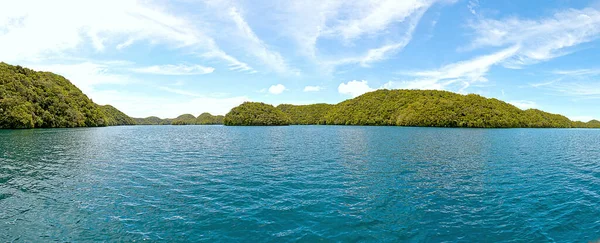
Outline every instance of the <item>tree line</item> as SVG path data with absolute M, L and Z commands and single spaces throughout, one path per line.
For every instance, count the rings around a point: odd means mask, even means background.
M 225 116 L 225 125 L 288 125 L 292 124 L 307 125 L 354 125 L 387 126 L 451 127 L 494 128 L 600 128 L 600 122 L 595 120 L 586 123 L 570 121 L 566 116 L 549 113 L 535 109 L 522 110 L 512 105 L 497 99 L 492 99 L 473 94 L 463 95 L 446 91 L 424 90 L 384 90 L 370 92 L 334 105 L 328 104 L 296 105 L 283 104 L 276 107 L 261 103 L 247 102 L 235 108 Z
M 155 116 L 144 118 L 134 118 L 137 125 L 223 125 L 224 116 L 220 115 L 214 115 L 205 112 L 196 117 L 190 114 L 185 114 L 181 115 L 176 118 L 172 119 L 168 118 L 166 119 L 162 119 Z
M 47 128 L 70 127 L 90 127 L 120 125 L 130 125 L 135 123 L 132 119 L 112 106 L 103 106 L 97 105 L 68 80 L 61 76 L 48 72 L 39 72 L 19 66 L 15 66 L 0 62 L 0 128 Z

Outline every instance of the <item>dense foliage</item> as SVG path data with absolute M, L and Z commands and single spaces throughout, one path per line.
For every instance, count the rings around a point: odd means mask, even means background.
M 322 124 L 326 124 L 325 115 L 335 106 L 330 104 L 323 104 L 301 105 L 296 105 L 282 104 L 276 107 L 287 114 L 291 120 L 291 124 L 299 125 Z
M 173 119 L 162 119 L 158 117 L 154 116 L 149 116 L 151 117 L 141 118 L 133 118 L 136 123 L 136 125 L 169 125 L 171 124 Z
M 226 114 L 223 124 L 233 126 L 266 126 L 289 125 L 291 121 L 287 114 L 276 108 L 271 105 L 255 102 L 246 102 L 236 107 Z
M 171 124 L 174 125 L 194 125 L 196 122 L 196 117 L 190 114 L 183 114 L 174 119 Z
M 353 125 L 387 125 L 410 126 L 460 127 L 497 128 L 524 127 L 572 127 L 572 122 L 566 117 L 543 112 L 538 110 L 528 110 L 524 111 L 512 105 L 496 99 L 489 99 L 474 94 L 464 95 L 443 91 L 421 90 L 378 90 L 341 103 L 335 106 L 325 117 L 326 124 Z
M 135 122 L 139 125 L 223 125 L 224 116 L 220 115 L 214 116 L 209 113 L 203 113 L 197 117 L 192 116 L 194 115 L 188 114 L 181 115 L 174 119 L 162 119 L 158 117 L 153 116 L 145 118 L 134 118 Z
M 196 125 L 214 125 L 223 124 L 224 122 L 224 116 L 220 115 L 214 116 L 212 114 L 208 113 L 201 113 L 196 119 Z
M 580 122 L 573 122 L 561 115 L 552 114 L 534 109 L 522 110 L 512 105 L 496 99 L 489 99 L 475 94 L 463 95 L 445 91 L 419 90 L 379 90 L 333 105 L 324 104 L 306 105 L 279 105 L 277 108 L 286 114 L 290 119 L 290 124 L 358 125 L 411 126 L 455 127 L 490 128 L 565 128 L 578 127 L 585 128 L 600 127 L 600 121 Z M 244 116 L 248 117 L 263 112 L 255 107 L 246 107 Z
M 136 124 L 135 120 L 114 107 L 110 105 L 103 105 L 105 106 L 101 106 L 101 108 L 106 115 L 107 119 L 107 124 L 108 126 L 129 125 L 134 125 Z
M 94 103 L 75 86 L 62 76 L 47 72 L 39 72 L 19 66 L 15 66 L 0 62 L 0 128 L 31 128 L 80 127 L 116 125 L 131 124 L 132 120 L 113 107 L 103 107 Z

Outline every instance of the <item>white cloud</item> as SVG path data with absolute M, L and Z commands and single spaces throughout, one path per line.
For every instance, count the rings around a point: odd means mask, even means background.
M 402 38 L 395 43 L 390 44 L 386 44 L 382 46 L 375 48 L 367 50 L 365 54 L 361 56 L 355 57 L 343 58 L 327 63 L 334 66 L 348 64 L 357 63 L 364 67 L 369 67 L 371 63 L 379 62 L 386 59 L 390 56 L 398 52 L 408 45 L 412 39 L 412 35 L 414 31 L 424 12 L 425 11 L 421 11 L 414 14 L 411 18 L 409 22 L 408 28 L 405 33 L 403 38 Z
M 277 95 L 283 93 L 286 89 L 286 87 L 285 86 L 281 84 L 276 84 L 278 85 L 273 85 L 269 87 L 268 91 L 269 93 Z
M 216 50 L 214 51 L 208 52 L 201 55 L 201 57 L 208 58 L 214 58 L 223 60 L 230 63 L 227 65 L 229 66 L 229 70 L 236 71 L 254 73 L 258 72 L 255 70 L 250 66 L 246 63 L 242 62 L 220 50 Z
M 592 8 L 584 9 L 570 9 L 561 11 L 556 13 L 551 17 L 538 20 L 534 20 L 522 19 L 514 17 L 498 20 L 481 18 L 476 22 L 471 25 L 475 32 L 475 38 L 472 44 L 472 48 L 491 46 L 502 46 L 519 45 L 522 47 L 516 55 L 504 63 L 505 66 L 511 68 L 519 68 L 524 65 L 534 64 L 568 54 L 572 52 L 569 48 L 577 45 L 595 40 L 600 38 L 600 11 Z
M 467 7 L 472 14 L 474 15 L 478 15 L 477 10 L 479 7 L 479 0 L 470 0 L 467 5 Z
M 524 110 L 538 108 L 538 104 L 532 101 L 520 100 L 516 100 L 518 101 L 511 101 L 507 102 L 519 108 L 520 109 Z
M 322 90 L 323 88 L 320 86 L 306 86 L 303 91 L 306 92 L 317 92 Z
M 232 8 L 228 11 L 231 18 L 235 23 L 239 31 L 241 32 L 240 35 L 246 40 L 244 44 L 248 51 L 255 56 L 260 60 L 267 66 L 273 70 L 280 73 L 286 73 L 291 72 L 294 74 L 298 74 L 298 70 L 292 70 L 285 61 L 281 54 L 277 52 L 270 50 L 264 42 L 258 37 L 245 20 L 239 11 L 235 8 Z
M 559 75 L 576 76 L 591 76 L 600 75 L 600 69 L 576 69 L 574 70 L 556 70 L 551 73 Z
M 317 59 L 317 43 L 319 38 L 323 35 L 327 28 L 327 22 L 337 16 L 339 10 L 344 3 L 348 3 L 350 1 L 336 0 L 306 0 L 302 1 L 288 1 L 283 4 L 283 11 L 279 16 L 283 17 L 274 21 L 274 24 L 279 24 L 279 27 L 284 34 L 291 36 L 299 47 L 299 52 L 304 55 L 312 59 Z
M 553 80 L 545 82 L 535 83 L 529 84 L 530 87 L 539 88 L 537 87 L 542 87 L 554 84 L 555 83 L 560 81 L 560 79 L 555 79 L 557 80 Z
M 341 83 L 338 87 L 338 92 L 342 94 L 345 94 L 353 96 L 351 97 L 356 97 L 368 92 L 372 91 L 375 89 L 369 87 L 368 82 L 364 80 L 360 81 L 355 80 L 345 83 Z
M 594 81 L 576 82 L 568 81 L 566 82 L 557 82 L 547 86 L 545 88 L 558 92 L 558 93 L 570 96 L 574 96 L 582 98 L 593 99 L 600 99 L 600 86 L 598 85 L 598 81 Z
M 480 56 L 469 60 L 445 65 L 438 69 L 421 71 L 405 72 L 403 74 L 417 79 L 401 82 L 395 81 L 387 83 L 384 87 L 389 88 L 424 89 L 434 89 L 439 90 L 455 88 L 458 86 L 459 91 L 463 91 L 473 83 L 482 82 L 488 82 L 486 76 L 491 67 L 500 63 L 515 54 L 521 48 L 518 46 L 513 46 L 489 55 Z
M 371 64 L 388 58 L 403 49 L 411 40 L 414 29 L 420 20 L 423 13 L 427 11 L 432 4 L 441 1 L 435 0 L 351 0 L 347 1 L 339 0 L 308 0 L 306 1 L 294 1 L 285 4 L 284 11 L 280 14 L 281 18 L 275 20 L 284 33 L 292 37 L 299 46 L 299 51 L 313 60 L 319 65 L 326 65 L 325 69 L 330 70 L 339 65 L 358 64 L 365 67 Z M 361 54 L 349 56 L 322 57 L 318 55 L 318 49 L 319 40 L 323 40 L 339 49 L 346 47 L 358 48 L 351 42 L 364 39 L 377 40 L 379 36 L 385 43 L 377 42 L 378 47 L 370 47 Z
M 245 70 L 252 70 L 248 65 L 227 54 L 219 48 L 215 41 L 202 30 L 183 17 L 173 15 L 155 5 L 149 3 L 145 1 L 127 0 L 85 1 L 71 0 L 43 1 L 23 0 L 2 4 L 0 11 L 0 61 L 10 62 L 54 60 L 77 51 L 88 44 L 99 53 L 113 48 L 123 49 L 137 42 L 147 42 L 151 44 L 164 44 L 174 48 L 187 48 L 202 53 L 209 53 L 201 56 L 219 59 L 230 63 L 233 67 Z
M 556 95 L 571 96 L 583 99 L 600 99 L 600 89 L 598 84 L 600 80 L 598 78 L 600 75 L 600 69 L 576 69 L 574 70 L 556 70 L 551 72 L 559 77 L 552 80 L 538 83 L 529 84 L 530 87 L 543 89 L 554 92 Z
M 215 69 L 212 67 L 207 67 L 199 65 L 187 65 L 182 64 L 178 65 L 157 65 L 140 68 L 135 68 L 131 71 L 142 73 L 154 74 L 167 75 L 199 75 L 212 73 Z
M 355 5 L 348 8 L 353 10 L 347 14 L 348 18 L 341 20 L 339 24 L 324 32 L 333 35 L 338 35 L 348 40 L 357 38 L 366 34 L 375 34 L 385 29 L 394 22 L 402 22 L 416 12 L 429 8 L 432 2 L 427 0 L 405 0 L 401 1 L 395 0 L 378 0 L 374 1 L 355 1 L 350 4 Z

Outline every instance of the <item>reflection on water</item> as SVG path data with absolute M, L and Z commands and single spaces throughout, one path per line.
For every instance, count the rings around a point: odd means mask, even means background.
M 588 241 L 600 238 L 599 208 L 600 194 L 600 130 L 536 129 L 468 129 L 319 126 L 260 127 L 186 126 L 140 126 L 132 127 L 0 131 L 0 240 L 5 241 L 131 241 L 139 240 L 166 241 L 320 241 L 487 241 Z

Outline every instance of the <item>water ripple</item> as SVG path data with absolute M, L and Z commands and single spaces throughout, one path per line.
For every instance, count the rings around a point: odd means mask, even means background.
M 0 131 L 0 241 L 46 241 L 202 241 L 315 242 L 319 241 L 448 242 L 586 242 L 600 239 L 600 147 L 600 130 L 536 129 L 465 129 L 313 126 L 264 127 L 183 126 L 142 126 L 101 128 Z

